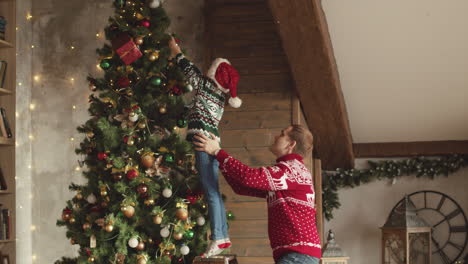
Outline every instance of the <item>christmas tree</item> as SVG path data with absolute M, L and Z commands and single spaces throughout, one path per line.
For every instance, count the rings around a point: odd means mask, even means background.
M 69 188 L 77 194 L 66 203 L 66 207 L 56 225 L 67 227 L 66 235 L 72 243 L 80 245 L 79 256 L 75 258 L 63 258 L 55 263 L 189 263 L 206 248 L 208 225 L 205 221 L 208 212 L 200 191 L 191 142 L 186 141 L 180 133 L 187 124 L 185 117 L 187 110 L 183 94 L 192 91 L 192 86 L 186 82 L 182 73 L 169 58 L 170 52 L 168 45 L 171 35 L 166 34 L 170 21 L 159 0 L 115 0 L 115 15 L 109 19 L 109 25 L 105 28 L 106 38 L 110 42 L 96 51 L 100 57 L 99 65 L 105 73 L 100 77 L 89 76 L 88 81 L 93 92 L 89 98 L 89 113 L 92 117 L 77 130 L 86 135 L 75 153 L 85 155 L 84 165 L 88 168 L 82 173 L 88 182 L 83 185 L 72 183 Z

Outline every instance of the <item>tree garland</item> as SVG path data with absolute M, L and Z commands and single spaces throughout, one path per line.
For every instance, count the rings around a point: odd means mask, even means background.
M 468 166 L 468 155 L 449 155 L 436 158 L 417 157 L 409 159 L 399 160 L 368 161 L 369 168 L 365 169 L 338 169 L 333 172 L 323 172 L 323 205 L 325 218 L 330 221 L 333 217 L 333 210 L 338 209 L 341 205 L 338 196 L 338 189 L 348 187 L 353 188 L 362 184 L 369 183 L 378 180 L 388 179 L 393 181 L 397 178 L 404 176 L 411 176 L 416 174 L 416 177 L 425 177 L 433 180 L 437 176 L 447 176 L 456 172 L 463 168 Z

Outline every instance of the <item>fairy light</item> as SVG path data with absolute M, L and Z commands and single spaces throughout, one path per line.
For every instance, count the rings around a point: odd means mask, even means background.
M 33 17 L 29 12 L 26 16 L 26 18 L 28 21 L 32 19 Z
M 31 134 L 28 136 L 30 140 L 33 140 L 34 138 L 35 137 Z
M 28 169 L 32 169 L 32 165 L 28 165 Z
M 32 257 L 32 260 L 35 261 L 37 260 L 37 255 L 34 254 Z
M 72 49 L 73 51 L 75 48 L 73 45 L 69 47 Z
M 31 225 L 31 231 L 33 232 L 37 230 L 37 227 L 35 225 Z
M 76 81 L 75 80 L 75 78 L 71 77 L 70 80 L 72 82 Z
M 19 112 L 16 111 L 15 114 L 15 115 L 18 119 L 19 115 Z
M 22 86 L 22 82 L 19 82 L 18 85 L 21 86 Z
M 35 45 L 31 45 L 31 48 L 34 49 L 35 47 Z
M 32 110 L 35 110 L 36 106 L 34 103 L 31 103 L 29 107 L 31 111 Z
M 72 136 L 70 139 L 70 141 L 74 141 L 75 140 Z
M 39 75 L 35 75 L 34 78 L 35 81 L 39 81 L 40 80 L 40 76 Z
M 75 169 L 75 171 L 80 171 L 81 169 L 78 165 Z
M 76 105 L 74 105 L 73 104 L 72 109 L 76 110 Z

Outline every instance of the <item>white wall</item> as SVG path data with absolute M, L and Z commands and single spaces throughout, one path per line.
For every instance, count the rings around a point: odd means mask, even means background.
M 467 190 L 468 182 L 468 169 L 466 168 L 459 172 L 448 177 L 440 177 L 434 180 L 430 180 L 425 178 L 417 178 L 414 176 L 397 180 L 393 185 L 387 181 L 381 181 L 375 182 L 350 189 L 343 189 L 339 191 L 339 197 L 342 207 L 334 212 L 334 219 L 324 225 L 327 233 L 330 228 L 334 231 L 337 242 L 348 255 L 351 258 L 349 263 L 353 264 L 364 263 L 381 263 L 381 231 L 379 228 L 383 226 L 391 210 L 395 204 L 407 194 L 422 190 L 432 190 L 444 193 L 451 197 L 460 204 L 466 215 L 468 215 L 468 194 Z M 357 168 L 364 168 L 367 163 L 363 160 L 356 160 Z M 438 259 L 434 259 L 434 264 L 442 263 Z M 468 255 L 468 248 L 465 252 L 462 256 Z M 447 226 L 441 226 L 441 232 Z M 435 219 L 427 219 L 431 221 Z

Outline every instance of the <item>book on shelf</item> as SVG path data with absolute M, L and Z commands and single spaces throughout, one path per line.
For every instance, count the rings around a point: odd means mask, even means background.
M 0 190 L 7 190 L 7 185 L 6 180 L 1 167 L 0 168 Z
M 4 60 L 0 60 L 0 88 L 6 88 L 4 87 L 6 76 L 8 63 Z
M 0 39 L 5 40 L 5 36 L 6 30 L 7 22 L 4 16 L 0 16 Z
M 11 225 L 11 214 L 9 209 L 3 208 L 1 209 L 0 210 L 0 241 L 3 241 L 11 239 L 10 233 Z M 0 203 L 0 209 L 2 205 Z
M 11 138 L 13 137 L 10 125 L 9 124 L 8 119 L 6 115 L 6 111 L 4 108 L 0 108 L 0 112 L 1 116 L 0 121 L 0 128 L 3 137 Z

